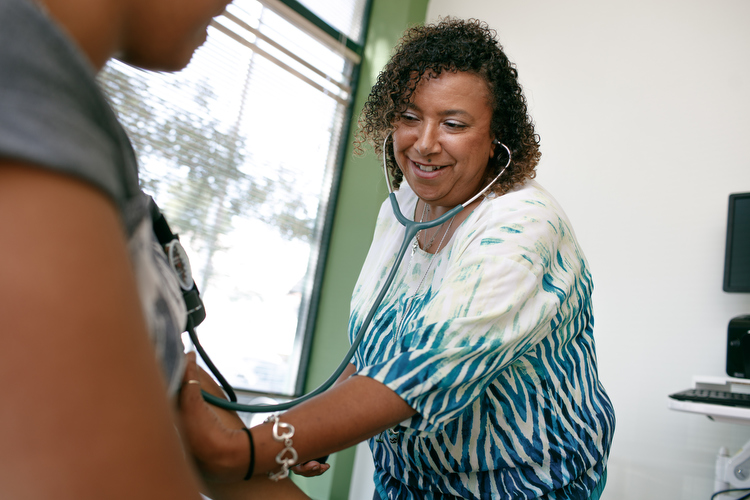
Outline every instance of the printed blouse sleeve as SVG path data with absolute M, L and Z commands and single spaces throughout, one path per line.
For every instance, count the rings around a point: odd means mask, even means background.
M 364 368 L 358 373 L 380 381 L 400 395 L 417 413 L 408 426 L 426 431 L 439 430 L 445 423 L 457 417 L 481 395 L 501 371 L 552 331 L 554 318 L 561 302 L 570 291 L 575 258 L 568 258 L 564 243 L 568 229 L 563 219 L 542 210 L 540 218 L 537 206 L 519 210 L 500 220 L 491 217 L 455 243 L 443 280 L 426 294 L 421 315 L 401 337 L 398 354 L 381 363 Z

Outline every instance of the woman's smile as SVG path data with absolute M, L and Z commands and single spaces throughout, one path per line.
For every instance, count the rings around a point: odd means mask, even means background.
M 426 173 L 430 173 L 434 171 L 438 170 L 444 167 L 445 165 L 424 164 L 411 161 L 412 164 L 420 171 Z

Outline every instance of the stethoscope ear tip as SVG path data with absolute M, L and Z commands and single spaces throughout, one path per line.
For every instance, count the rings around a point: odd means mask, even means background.
M 394 192 L 390 177 L 388 173 L 387 162 L 387 152 L 386 154 L 387 147 L 387 143 L 388 139 L 392 136 L 393 131 L 391 129 L 386 135 L 383 141 L 382 152 L 383 166 L 386 182 L 388 189 L 390 195 Z

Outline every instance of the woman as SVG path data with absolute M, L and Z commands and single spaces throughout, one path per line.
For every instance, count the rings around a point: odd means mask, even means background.
M 0 5 L 0 299 L 0 379 L 5 380 L 0 415 L 0 499 L 199 499 L 199 479 L 186 459 L 177 433 L 173 403 L 186 366 L 180 337 L 187 317 L 177 281 L 164 266 L 165 258 L 154 239 L 147 200 L 138 187 L 137 170 L 131 145 L 95 82 L 95 74 L 112 56 L 146 69 L 177 70 L 187 65 L 195 49 L 205 40 L 208 23 L 226 7 L 230 0 L 1 0 Z M 286 489 L 283 482 L 273 487 Z
M 410 29 L 373 88 L 360 120 L 360 143 L 369 140 L 386 159 L 402 210 L 419 220 L 433 220 L 460 204 L 471 202 L 457 215 L 435 228 L 419 231 L 346 376 L 334 388 L 250 431 L 254 443 L 255 473 L 274 473 L 369 438 L 375 462 L 376 499 L 471 498 L 515 498 L 598 499 L 604 487 L 608 454 L 614 429 L 613 407 L 598 379 L 594 346 L 590 273 L 566 216 L 549 194 L 532 180 L 540 152 L 515 70 L 486 24 L 447 19 L 437 25 Z M 197 383 L 183 391 L 183 408 L 194 453 L 203 461 L 204 472 L 232 481 L 245 474 L 250 450 L 235 433 L 224 432 L 208 439 L 204 431 L 217 416 L 200 402 Z M 371 248 L 354 291 L 349 326 L 350 338 L 356 333 L 395 258 L 404 233 L 387 202 L 381 208 Z M 490 183 L 490 194 L 470 201 Z M 216 457 L 240 457 L 217 466 Z M 298 468 L 307 475 L 316 462 Z M 280 453 L 281 470 L 272 457 Z M 192 364 L 187 376 L 198 376 Z

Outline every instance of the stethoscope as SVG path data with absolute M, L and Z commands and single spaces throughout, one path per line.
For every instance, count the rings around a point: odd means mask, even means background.
M 400 264 L 412 240 L 420 230 L 428 229 L 442 224 L 455 216 L 465 208 L 487 192 L 494 183 L 499 179 L 511 163 L 511 151 L 505 144 L 495 141 L 507 151 L 508 157 L 507 163 L 496 177 L 482 190 L 473 197 L 464 203 L 455 207 L 441 216 L 431 221 L 419 222 L 407 219 L 402 213 L 397 201 L 388 172 L 386 157 L 387 142 L 392 133 L 390 131 L 383 141 L 383 168 L 389 192 L 389 198 L 395 217 L 405 228 L 403 241 L 395 259 L 394 264 L 349 349 L 339 366 L 329 378 L 316 389 L 307 394 L 287 402 L 267 405 L 255 405 L 238 403 L 233 389 L 212 362 L 199 343 L 193 327 L 189 325 L 188 331 L 192 342 L 206 365 L 216 378 L 226 393 L 229 400 L 222 399 L 206 392 L 202 392 L 204 400 L 211 404 L 225 409 L 242 412 L 259 413 L 265 413 L 283 411 L 314 397 L 322 393 L 331 387 L 345 370 L 353 357 L 363 338 L 376 312 L 393 281 Z

